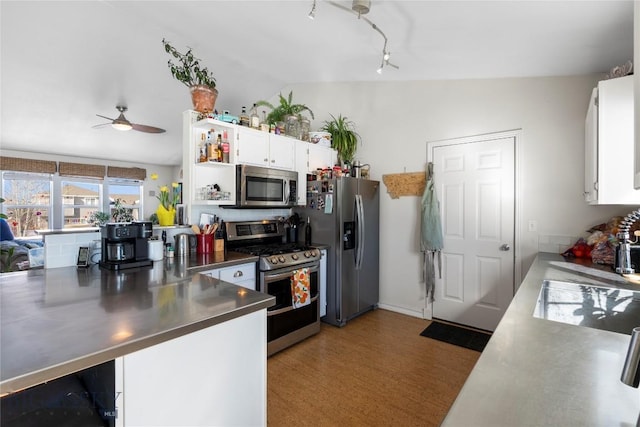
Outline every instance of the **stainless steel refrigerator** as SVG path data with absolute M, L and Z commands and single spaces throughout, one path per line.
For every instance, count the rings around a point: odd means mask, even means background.
M 336 179 L 306 182 L 307 188 L 307 206 L 292 209 L 306 221 L 308 216 L 311 227 L 313 243 L 327 245 L 327 267 L 326 314 L 320 320 L 338 326 L 343 326 L 351 319 L 367 311 L 377 308 L 379 300 L 379 182 L 360 178 L 343 177 Z

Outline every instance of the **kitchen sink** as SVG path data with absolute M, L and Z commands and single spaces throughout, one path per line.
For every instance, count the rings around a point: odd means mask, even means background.
M 631 335 L 633 328 L 640 326 L 640 291 L 635 291 L 602 287 L 578 283 L 549 280 L 543 280 L 533 317 L 569 324 Z

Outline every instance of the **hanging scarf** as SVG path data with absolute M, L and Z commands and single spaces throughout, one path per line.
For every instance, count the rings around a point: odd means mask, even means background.
M 424 254 L 423 267 L 423 278 L 426 284 L 427 297 L 431 303 L 434 301 L 435 280 L 435 257 L 437 252 L 438 260 L 439 276 L 441 279 L 441 251 L 443 247 L 443 237 L 439 207 L 433 179 L 433 163 L 430 162 L 427 167 L 427 178 L 421 204 L 421 250 Z

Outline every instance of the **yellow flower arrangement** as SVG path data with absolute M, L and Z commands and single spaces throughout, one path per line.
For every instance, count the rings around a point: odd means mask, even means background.
M 180 190 L 179 185 L 176 181 L 171 184 L 171 192 L 168 186 L 166 185 L 160 187 L 160 193 L 156 197 L 160 202 L 161 206 L 168 210 L 175 210 L 177 204 L 180 199 Z M 157 180 L 158 175 L 154 173 L 150 175 L 152 180 Z

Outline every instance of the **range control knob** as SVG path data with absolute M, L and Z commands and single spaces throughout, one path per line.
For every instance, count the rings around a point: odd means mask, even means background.
M 297 254 L 292 254 L 292 259 L 294 260 L 298 260 L 299 258 Z
M 312 256 L 312 253 L 309 251 L 305 251 L 304 254 L 305 257 L 308 258 Z
M 274 256 L 273 258 L 272 256 L 269 260 L 272 264 L 276 264 L 278 263 L 278 259 Z
M 279 262 L 284 263 L 285 261 L 285 260 L 284 256 L 280 255 L 281 256 L 277 256 L 279 257 L 277 258 Z

